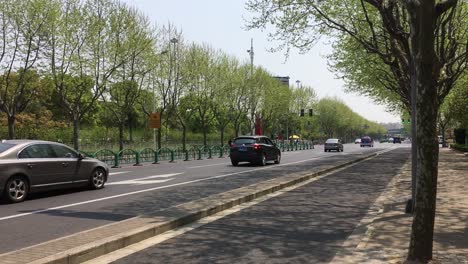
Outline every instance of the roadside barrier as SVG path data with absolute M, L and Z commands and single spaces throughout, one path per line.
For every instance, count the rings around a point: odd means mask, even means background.
M 92 155 L 90 156 L 102 161 L 112 167 L 119 167 L 119 162 L 118 155 L 114 152 L 111 150 L 105 149 L 101 149 L 103 150 L 99 150 Z
M 80 151 L 80 153 L 87 157 L 95 158 L 104 162 L 110 166 L 110 167 L 117 168 L 123 165 L 132 164 L 135 166 L 140 166 L 144 163 L 150 163 L 157 164 L 161 161 L 175 162 L 177 160 L 181 160 L 185 161 L 194 160 L 213 159 L 214 157 L 223 158 L 229 156 L 230 146 L 226 145 L 206 146 L 197 146 L 195 145 L 184 151 L 181 146 L 174 149 L 166 147 L 155 150 L 151 148 L 145 148 L 141 150 L 127 149 L 117 152 L 107 149 L 102 149 L 93 153 L 91 152 Z M 294 143 L 282 142 L 278 142 L 277 147 L 283 152 L 295 151 L 313 149 L 313 144 L 310 142 L 300 142 Z
M 136 166 L 142 165 L 141 164 L 140 159 L 139 152 L 136 151 L 132 149 L 124 149 L 118 153 L 119 165 L 122 164 L 132 164 Z

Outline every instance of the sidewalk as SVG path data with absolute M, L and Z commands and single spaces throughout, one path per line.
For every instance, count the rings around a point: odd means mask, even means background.
M 411 231 L 412 217 L 404 213 L 405 203 L 410 195 L 411 165 L 409 161 L 403 168 L 400 174 L 390 182 L 386 191 L 375 204 L 380 210 L 371 214 L 371 219 L 364 221 L 361 230 L 349 237 L 342 251 L 336 255 L 332 263 L 403 263 L 407 253 Z M 468 158 L 461 153 L 446 149 L 440 149 L 438 184 L 437 205 L 434 240 L 434 260 L 430 263 L 447 264 L 468 263 L 468 187 Z

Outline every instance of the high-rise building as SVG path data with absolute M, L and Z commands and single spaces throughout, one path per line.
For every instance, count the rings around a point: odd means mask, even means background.
M 276 76 L 272 77 L 278 80 L 283 84 L 289 87 L 289 83 L 290 77 L 288 76 Z

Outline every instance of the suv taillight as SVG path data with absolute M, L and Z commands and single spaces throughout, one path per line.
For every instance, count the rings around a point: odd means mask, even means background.
M 261 145 L 257 144 L 254 144 L 253 146 L 255 150 L 261 149 Z

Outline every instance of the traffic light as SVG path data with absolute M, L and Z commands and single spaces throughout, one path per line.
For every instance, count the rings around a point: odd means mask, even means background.
M 303 109 L 301 109 L 300 112 L 300 116 L 303 117 L 304 117 L 305 110 Z
M 309 116 L 312 117 L 313 115 L 313 109 L 309 109 Z

